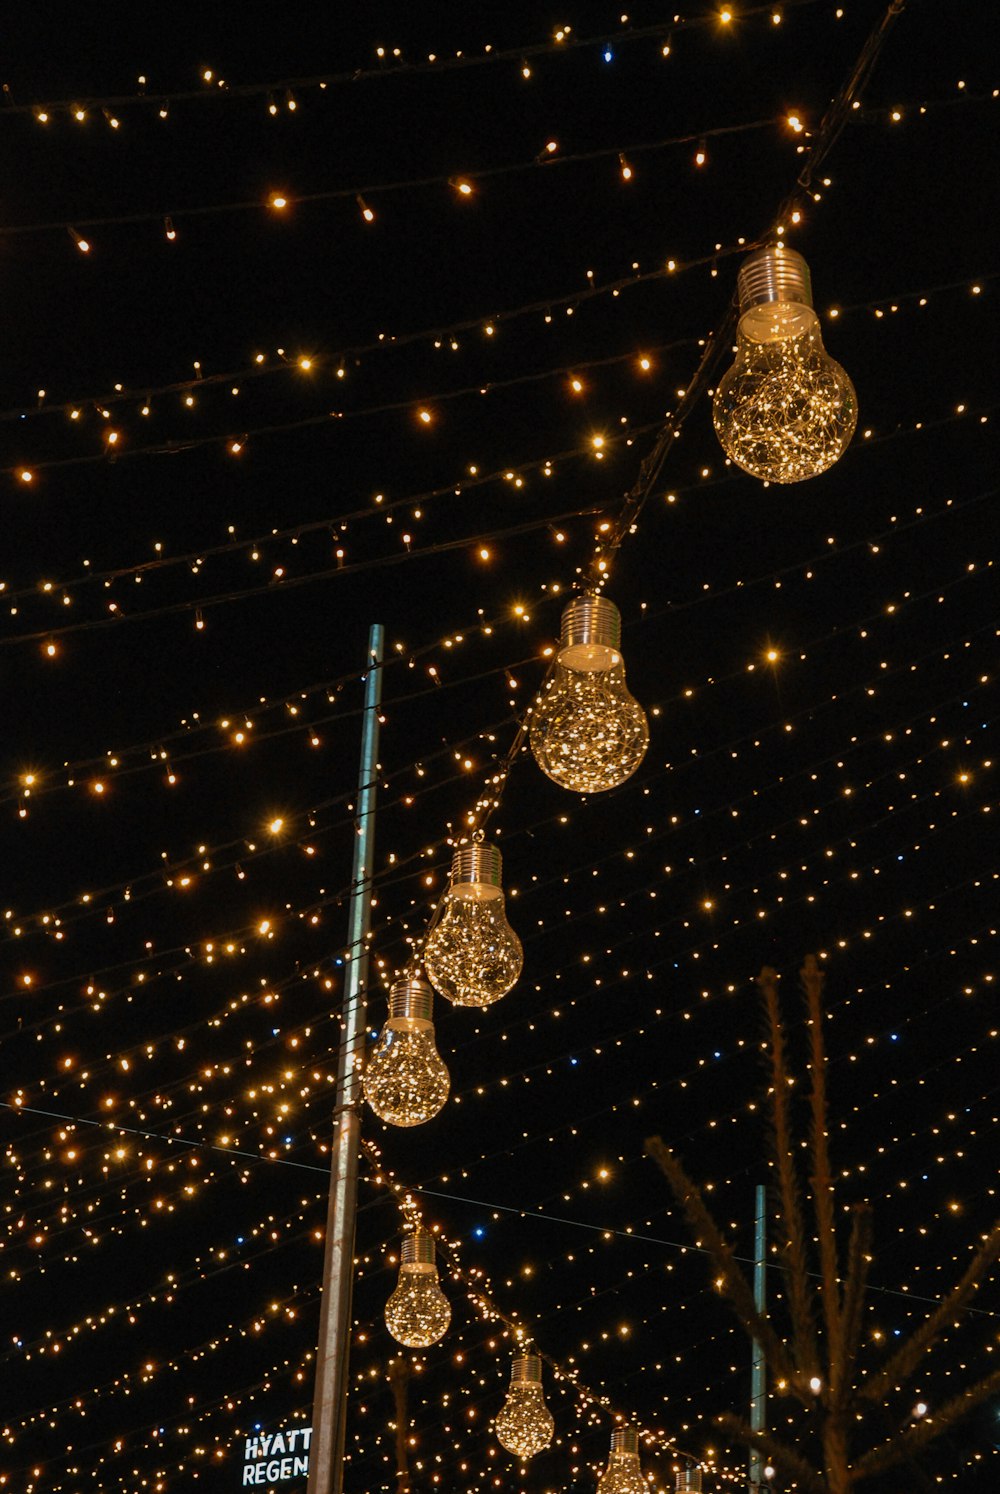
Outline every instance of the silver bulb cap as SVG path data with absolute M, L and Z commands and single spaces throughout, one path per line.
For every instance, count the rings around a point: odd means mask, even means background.
M 435 1250 L 433 1237 L 427 1230 L 419 1229 L 403 1238 L 401 1250 L 401 1262 L 402 1266 L 411 1265 L 432 1265 L 435 1261 Z
M 621 637 L 621 617 L 617 608 L 606 596 L 588 595 L 576 599 L 564 609 L 561 621 L 561 643 L 563 648 L 584 644 L 595 644 L 620 649 Z
M 813 307 L 809 268 L 801 255 L 781 245 L 775 245 L 756 252 L 743 263 L 738 274 L 737 291 L 740 309 L 739 332 L 752 342 L 760 344 L 780 343 L 803 336 L 816 328 L 817 320 Z
M 542 1362 L 540 1356 L 533 1354 L 524 1354 L 515 1357 L 512 1364 L 511 1375 L 511 1385 L 534 1384 L 540 1384 L 542 1380 Z
M 502 887 L 502 857 L 497 847 L 488 843 L 473 843 L 459 848 L 454 855 L 451 873 L 451 887 L 468 883 L 483 884 L 497 888 Z
M 611 1453 L 627 1453 L 638 1454 L 639 1448 L 639 1434 L 637 1429 L 633 1427 L 626 1427 L 615 1430 L 611 1435 Z
M 391 987 L 389 999 L 389 1018 L 412 1018 L 429 1022 L 433 1019 L 433 987 L 425 980 L 413 977 L 396 980 Z
M 606 596 L 586 595 L 571 602 L 563 611 L 561 623 L 561 638 L 558 661 L 563 666 L 580 672 L 591 671 L 606 671 L 621 664 L 620 646 L 621 640 L 621 616 L 616 606 Z
M 678 1494 L 702 1494 L 702 1470 L 698 1468 L 677 1471 L 675 1488 Z
M 744 313 L 752 307 L 784 301 L 809 307 L 813 305 L 810 273 L 806 261 L 798 252 L 781 245 L 773 245 L 760 250 L 748 257 L 740 267 L 737 280 L 737 294 L 740 312 Z

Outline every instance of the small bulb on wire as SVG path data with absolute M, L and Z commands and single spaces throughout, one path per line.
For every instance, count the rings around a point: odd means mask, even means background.
M 556 668 L 534 704 L 529 729 L 530 748 L 541 769 L 558 785 L 579 793 L 604 792 L 621 784 L 638 768 L 648 747 L 649 731 L 645 713 L 628 691 L 620 648 L 621 616 L 612 602 L 603 596 L 586 595 L 565 607 Z
M 615 1430 L 612 1435 L 608 1464 L 597 1485 L 597 1494 L 648 1494 L 648 1486 L 641 1468 L 638 1451 L 639 1437 L 637 1429 L 632 1426 Z
M 435 1259 L 434 1239 L 428 1231 L 420 1228 L 403 1239 L 398 1284 L 388 1300 L 385 1309 L 385 1322 L 390 1333 L 397 1342 L 409 1348 L 425 1348 L 439 1341 L 444 1335 L 451 1321 L 451 1307 L 440 1287 Z
M 501 876 L 502 864 L 500 851 L 489 843 L 461 846 L 454 855 L 448 894 L 444 898 L 442 915 L 427 937 L 424 955 L 428 977 L 437 990 L 457 1005 L 487 1007 L 509 992 L 519 978 L 523 964 L 522 944 L 507 921 Z
M 545 1402 L 542 1384 L 542 1362 L 538 1354 L 517 1354 L 512 1363 L 510 1383 L 505 1402 L 495 1419 L 494 1426 L 498 1441 L 508 1451 L 520 1458 L 530 1458 L 550 1445 L 554 1432 L 554 1419 Z
M 766 482 L 794 483 L 818 475 L 834 464 L 850 442 L 857 420 L 857 396 L 847 373 L 825 350 L 812 298 L 809 270 L 802 256 L 780 244 L 754 252 L 741 266 L 736 284 L 741 313 L 738 329 L 736 362 L 720 381 L 713 400 L 713 420 L 719 441 L 733 463 Z
M 405 977 L 392 984 L 389 1001 L 389 1015 L 364 1069 L 363 1084 L 365 1100 L 378 1117 L 392 1126 L 409 1127 L 425 1123 L 438 1113 L 447 1099 L 450 1086 L 448 1071 L 436 1049 L 433 1019 L 433 992 L 429 983 L 418 977 Z

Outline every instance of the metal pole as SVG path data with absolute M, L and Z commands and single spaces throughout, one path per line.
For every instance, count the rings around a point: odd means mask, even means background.
M 358 790 L 348 942 L 345 958 L 344 1000 L 338 1064 L 337 1106 L 332 1145 L 330 1183 L 307 1494 L 342 1494 L 344 1463 L 360 1132 L 360 1080 L 366 1024 L 366 992 L 370 927 L 379 723 L 384 629 L 380 624 L 370 627 Z
M 755 1191 L 755 1244 L 754 1299 L 758 1314 L 764 1316 L 766 1308 L 766 1186 L 758 1185 Z M 750 1422 L 753 1431 L 762 1431 L 766 1423 L 766 1365 L 764 1347 L 754 1338 L 752 1345 L 752 1372 Z M 763 1460 L 757 1449 L 752 1449 L 750 1456 L 750 1484 L 753 1489 L 759 1489 L 762 1483 Z

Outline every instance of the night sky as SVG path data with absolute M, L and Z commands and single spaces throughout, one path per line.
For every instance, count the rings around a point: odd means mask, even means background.
M 54 5 L 5 7 L 0 135 L 4 544 L 0 562 L 3 916 L 2 1489 L 27 1494 L 239 1489 L 245 1436 L 310 1422 L 368 627 L 386 625 L 368 1030 L 380 1031 L 388 986 L 446 887 L 451 846 L 540 684 L 562 610 L 731 302 L 741 258 L 772 229 L 824 115 L 885 8 L 878 0 L 791 0 L 718 8 L 501 5 Z M 853 445 L 827 474 L 768 487 L 726 462 L 702 397 L 610 570 L 630 688 L 650 716 L 650 750 L 626 785 L 588 798 L 559 789 L 522 753 L 491 824 L 526 965 L 516 989 L 486 1012 L 434 1004 L 453 1095 L 436 1120 L 404 1132 L 363 1113 L 363 1134 L 462 1266 L 440 1271 L 454 1320 L 442 1344 L 409 1354 L 385 1330 L 403 1216 L 363 1160 L 346 1487 L 355 1494 L 397 1489 L 390 1359 L 407 1361 L 413 1491 L 593 1491 L 616 1412 L 642 1425 L 653 1488 L 672 1488 L 677 1448 L 720 1465 L 704 1489 L 738 1490 L 746 1454 L 720 1440 L 713 1418 L 749 1405 L 751 1355 L 642 1142 L 660 1134 L 702 1182 L 740 1257 L 752 1255 L 754 1185 L 769 1181 L 757 971 L 778 968 L 794 1064 L 806 1061 L 798 969 L 811 951 L 824 967 L 838 1206 L 870 1200 L 876 1236 L 863 1371 L 925 1317 L 997 1216 L 997 638 L 997 36 L 990 6 L 910 0 L 788 239 L 808 260 L 827 347 L 856 383 L 860 413 Z M 510 1375 L 511 1335 L 469 1303 L 474 1270 L 501 1310 L 605 1406 L 545 1370 L 556 1441 L 523 1469 L 490 1432 Z M 882 1434 L 996 1366 L 1000 1301 L 994 1280 L 903 1396 L 891 1398 Z M 877 1494 L 996 1490 L 1000 1401 L 984 1408 Z

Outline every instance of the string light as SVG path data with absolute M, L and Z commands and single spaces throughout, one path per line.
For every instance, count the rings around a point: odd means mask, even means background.
M 726 1151 L 729 1137 L 746 1135 L 754 1123 L 746 1059 L 754 1051 L 751 1031 L 738 1048 L 735 1033 L 744 1032 L 741 977 L 764 910 L 769 938 L 781 940 L 790 930 L 821 919 L 829 927 L 830 958 L 857 980 L 873 962 L 869 987 L 863 980 L 837 1015 L 837 1062 L 858 1078 L 857 1107 L 849 1106 L 845 1125 L 843 1162 L 861 1195 L 885 1189 L 898 1201 L 900 1234 L 923 1251 L 901 1282 L 902 1267 L 884 1267 L 894 1287 L 927 1285 L 931 1297 L 940 1263 L 961 1248 L 950 1203 L 982 1218 L 991 1205 L 982 1166 L 996 1137 L 988 1081 L 970 1083 L 970 1071 L 978 1064 L 987 1074 L 995 1053 L 984 998 L 990 997 L 994 946 L 993 883 L 978 863 L 974 816 L 984 816 L 993 807 L 988 752 L 980 723 L 988 719 L 995 631 L 989 601 L 995 576 L 976 545 L 976 508 L 963 507 L 968 493 L 949 486 L 933 492 L 930 466 L 905 508 L 884 478 L 891 452 L 919 463 L 916 449 L 900 440 L 892 449 L 873 444 L 898 419 L 909 426 L 914 412 L 899 406 L 869 427 L 876 435 L 859 438 L 852 473 L 864 502 L 829 528 L 836 541 L 826 549 L 826 531 L 764 552 L 751 568 L 728 548 L 707 560 L 695 544 L 679 578 L 673 570 L 647 608 L 638 601 L 642 589 L 622 594 L 629 629 L 636 629 L 632 669 L 652 667 L 647 660 L 657 659 L 669 637 L 670 659 L 680 661 L 666 676 L 658 669 L 650 705 L 670 724 L 656 759 L 637 769 L 627 789 L 629 818 L 588 819 L 572 805 L 536 816 L 535 809 L 507 814 L 503 842 L 535 989 L 497 1025 L 489 1014 L 451 1014 L 441 1036 L 454 1068 L 466 1123 L 449 1131 L 450 1112 L 433 1154 L 420 1153 L 427 1167 L 453 1180 L 442 1184 L 472 1245 L 474 1220 L 499 1237 L 498 1255 L 549 1333 L 566 1347 L 566 1358 L 586 1364 L 598 1385 L 639 1395 L 656 1420 L 657 1397 L 648 1386 L 662 1384 L 671 1397 L 671 1415 L 695 1429 L 690 1435 L 711 1444 L 710 1418 L 720 1401 L 745 1397 L 741 1352 L 728 1333 L 692 1332 L 693 1320 L 705 1325 L 713 1308 L 682 1273 L 685 1258 L 669 1254 L 678 1275 L 662 1276 L 664 1250 L 625 1243 L 640 1222 L 629 1212 L 629 1194 L 613 1194 L 624 1178 L 637 1182 L 645 1213 L 649 1178 L 627 1170 L 639 1166 L 621 1117 L 630 1115 L 633 1097 L 679 1106 L 709 1157 Z M 271 881 L 254 880 L 266 864 L 245 849 L 246 835 L 226 854 L 226 877 L 215 878 L 217 847 L 237 839 L 229 822 L 230 808 L 213 804 L 210 769 L 231 775 L 241 825 L 267 824 L 270 798 L 258 789 L 266 768 L 287 781 L 287 763 L 278 732 L 285 725 L 297 750 L 316 732 L 325 738 L 350 730 L 350 718 L 326 731 L 319 700 L 305 716 L 291 717 L 291 706 L 307 711 L 291 692 L 286 703 L 256 704 L 254 690 L 236 689 L 246 712 L 227 703 L 196 741 L 216 751 L 181 772 L 205 808 L 197 811 L 203 822 L 177 822 L 177 843 L 191 884 L 169 914 L 138 885 L 131 894 L 118 864 L 106 884 L 98 884 L 79 930 L 40 923 L 49 910 L 41 903 L 30 995 L 13 997 L 25 1026 L 13 1040 L 18 1084 L 46 1097 L 37 1101 L 42 1112 L 56 1087 L 80 1100 L 80 1109 L 120 1121 L 130 1117 L 97 1108 L 105 1091 L 114 1091 L 116 1105 L 155 1114 L 166 1131 L 183 1122 L 193 1137 L 225 1134 L 230 1139 L 220 1151 L 199 1150 L 197 1204 L 183 1192 L 196 1170 L 182 1176 L 165 1172 L 175 1146 L 167 1140 L 148 1143 L 156 1157 L 155 1182 L 148 1184 L 129 1158 L 100 1161 L 113 1147 L 110 1135 L 93 1148 L 92 1158 L 71 1121 L 36 1115 L 16 1122 L 9 1160 L 9 1218 L 2 1225 L 10 1271 L 29 1270 L 41 1294 L 52 1289 L 58 1272 L 81 1284 L 75 1334 L 50 1311 L 35 1313 L 27 1278 L 8 1278 L 19 1332 L 27 1318 L 60 1331 L 60 1353 L 80 1352 L 78 1384 L 97 1387 L 82 1358 L 93 1331 L 86 1321 L 95 1305 L 126 1343 L 158 1339 L 161 1326 L 151 1307 L 143 1308 L 135 1339 L 128 1340 L 127 1311 L 136 1294 L 112 1289 L 97 1298 L 81 1263 L 87 1256 L 115 1266 L 105 1240 L 135 1257 L 155 1222 L 163 1251 L 187 1266 L 201 1246 L 192 1246 L 205 1194 L 216 1234 L 202 1237 L 233 1256 L 239 1253 L 222 1221 L 232 1219 L 232 1232 L 244 1229 L 240 1206 L 222 1191 L 229 1177 L 238 1200 L 253 1187 L 249 1164 L 221 1160 L 240 1137 L 271 1162 L 252 1162 L 256 1175 L 266 1165 L 270 1176 L 296 1177 L 278 1166 L 285 1157 L 302 1165 L 322 1163 L 332 1101 L 332 1075 L 329 1073 L 338 1046 L 337 967 L 326 962 L 338 935 L 333 931 L 337 901 L 346 895 L 320 867 L 325 856 L 329 868 L 350 836 L 350 814 L 330 812 L 315 827 L 300 813 L 305 802 L 281 801 L 293 827 L 276 897 Z M 106 1375 L 136 1372 L 130 1395 L 101 1389 L 60 1414 L 75 1423 L 65 1439 L 40 1421 L 3 1465 L 12 1487 L 29 1487 L 43 1448 L 52 1487 L 68 1494 L 87 1476 L 97 1489 L 204 1479 L 236 1433 L 250 1435 L 265 1403 L 270 1407 L 295 1405 L 296 1425 L 303 1415 L 311 1373 L 310 1355 L 300 1352 L 312 1329 L 303 1321 L 293 1354 L 251 1357 L 261 1317 L 268 1334 L 299 1305 L 283 1286 L 270 1300 L 282 1305 L 240 1323 L 249 1335 L 245 1342 L 230 1328 L 224 1297 L 194 1267 L 185 1294 L 194 1311 L 212 1295 L 205 1345 L 220 1341 L 247 1363 L 238 1370 L 227 1366 L 214 1347 L 203 1356 L 228 1393 L 219 1399 L 205 1395 L 196 1378 L 198 1359 L 181 1354 L 158 1354 L 146 1392 L 153 1400 L 139 1400 L 146 1365 L 155 1363 L 143 1346 L 119 1361 L 110 1360 Z M 441 878 L 432 870 L 455 826 L 468 827 L 458 796 L 464 793 L 462 763 L 503 751 L 486 739 L 466 749 L 463 739 L 447 745 L 419 779 L 417 752 L 439 730 L 428 701 L 439 688 L 427 674 L 428 666 L 447 680 L 446 662 L 457 649 L 452 611 L 421 630 L 434 651 L 419 659 L 428 723 L 401 750 L 394 730 L 387 733 L 390 754 L 385 772 L 395 791 L 387 800 L 379 856 L 416 857 L 410 881 L 378 878 L 373 889 L 384 924 L 373 953 L 379 962 L 409 937 L 416 942 Z M 421 1465 L 414 1474 L 427 1488 L 451 1487 L 483 1494 L 495 1486 L 502 1465 L 492 1461 L 493 1440 L 481 1434 L 499 1402 L 498 1367 L 518 1345 L 516 1333 L 502 1319 L 456 1325 L 453 1341 L 414 1362 L 410 1457 Z M 117 815 L 142 816 L 157 802 L 147 790 L 174 770 L 174 750 L 137 770 L 138 742 L 117 750 L 112 768 L 100 754 L 85 772 L 61 761 L 92 750 L 85 732 L 52 743 L 44 768 L 27 746 L 10 786 L 12 811 L 39 806 L 67 778 L 78 778 L 79 788 L 54 803 L 65 804 L 62 842 L 93 845 L 73 816 L 92 814 L 101 823 L 102 833 L 113 834 Z M 380 1393 L 387 1343 L 374 1305 L 385 1272 L 377 1242 L 386 1238 L 375 1209 L 361 1216 L 352 1420 L 347 1434 L 353 1473 L 367 1488 L 389 1487 L 394 1482 L 394 1429 L 387 1426 L 373 1389 Z M 606 1433 L 607 1411 L 599 1417 L 555 1374 L 550 1382 L 559 1436 L 552 1463 L 539 1467 L 534 1480 L 549 1484 L 589 1481 Z M 563 569 L 526 571 L 537 592 L 515 592 L 530 622 L 526 646 L 511 647 L 505 632 L 496 650 L 540 656 L 553 615 L 549 602 L 562 601 L 585 565 L 591 539 L 607 511 L 578 524 L 566 520 Z M 83 599 L 86 569 L 66 565 L 64 548 L 39 551 L 37 601 L 29 601 L 23 565 L 3 595 L 19 611 L 8 627 L 27 632 L 29 608 L 41 623 L 53 621 L 50 609 Z M 651 518 L 691 524 L 709 505 L 729 503 L 731 474 L 698 477 L 703 462 L 696 450 L 683 469 L 658 485 Z M 321 1215 L 320 1178 L 309 1179 L 310 1209 L 300 1208 L 297 1229 L 284 1230 L 291 1212 L 262 1190 L 248 1216 L 254 1226 L 279 1232 L 273 1244 L 286 1252 L 264 1268 L 283 1282 L 297 1278 L 307 1222 L 314 1226 Z M 512 535 L 498 544 L 498 531 L 477 518 L 481 538 L 468 539 L 461 564 L 488 549 L 502 593 L 530 546 L 517 546 Z M 656 1023 L 692 1036 L 683 1067 L 655 1076 L 643 1071 Z M 279 568 L 288 574 L 294 532 L 279 540 L 265 532 L 241 543 L 261 558 L 243 561 L 235 536 L 227 553 L 263 574 Z M 45 449 L 15 449 L 9 472 L 37 471 L 46 506 L 60 495 L 58 471 L 46 464 L 60 449 L 44 437 Z M 613 415 L 601 376 L 587 372 L 592 405 L 587 414 L 607 432 L 605 468 L 588 467 L 588 478 L 606 476 L 614 452 L 628 452 L 611 437 Z M 890 1339 L 896 1325 L 923 1310 L 902 1299 L 880 1300 L 867 1317 L 873 1334 Z M 743 1167 L 723 1165 L 712 1176 L 737 1223 L 747 1208 Z M 657 348 L 638 354 L 633 343 L 625 367 L 648 373 L 641 360 L 655 354 L 665 389 L 688 384 L 688 373 Z M 941 1096 L 925 1126 L 898 1125 L 900 1094 Z M 214 942 L 267 923 L 257 942 L 243 934 L 247 977 L 237 985 L 229 957 Z M 323 1013 L 314 1038 L 276 1016 L 275 998 Z M 499 693 L 516 700 L 519 717 L 544 662 L 533 667 L 523 660 L 508 665 L 519 687 Z M 54 907 L 78 872 L 53 866 L 29 899 L 45 897 Z M 390 534 L 422 532 L 406 508 L 418 499 L 371 506 L 380 524 L 385 516 L 396 518 Z M 967 1358 L 956 1352 L 950 1385 L 943 1379 L 920 1389 L 924 1405 L 941 1406 L 949 1389 L 958 1389 Z M 352 560 L 362 548 L 355 532 L 319 531 L 328 558 L 345 548 Z M 95 975 L 90 996 L 72 988 L 92 958 L 121 966 L 115 976 Z M 406 761 L 416 796 L 433 787 L 443 798 L 421 797 L 411 823 L 405 809 L 399 756 Z M 520 1219 L 538 1204 L 538 1251 L 521 1256 Z M 197 564 L 200 549 L 182 566 L 174 556 L 178 589 L 172 594 L 186 608 L 184 628 L 190 630 L 195 599 L 186 593 L 180 577 Z M 183 1377 L 198 1403 L 172 1417 L 167 1387 Z M 307 910 L 324 900 L 309 896 L 314 878 L 326 888 L 327 926 L 313 933 Z M 244 723 L 267 719 L 275 739 L 263 758 Z M 60 682 L 71 665 L 91 669 L 84 633 L 75 635 Z M 106 1418 L 87 1424 L 94 1443 L 114 1423 L 114 1435 L 99 1443 L 100 1451 L 76 1448 L 85 1415 Z M 485 473 L 491 465 L 488 430 L 476 428 L 479 445 L 466 454 Z M 163 707 L 172 723 L 186 706 L 206 711 L 194 685 L 176 705 L 172 699 Z M 864 325 L 883 331 L 891 325 L 890 299 L 864 314 Z M 131 450 L 144 444 L 129 419 L 115 407 L 115 425 Z M 962 433 L 970 466 L 979 456 L 970 419 L 935 442 Z M 212 894 L 222 884 L 247 896 L 247 917 Z M 440 407 L 430 388 L 413 387 L 405 410 Z M 977 407 L 965 388 L 948 389 L 942 382 L 941 405 Z M 493 1186 L 476 1190 L 500 1217 L 467 1199 L 476 1168 Z M 296 379 L 302 388 L 335 374 L 335 365 L 316 354 L 312 380 Z M 621 1269 L 601 1268 L 620 1240 L 623 1249 L 639 1252 Z M 513 447 L 500 447 L 499 482 L 506 472 L 522 473 Z M 88 546 L 79 552 L 108 569 L 121 552 Z M 254 758 L 247 768 L 230 768 L 237 732 Z M 565 929 L 574 946 L 561 957 L 547 951 L 558 927 Z M 724 1467 L 717 1474 L 720 1488 L 745 1486 L 745 1473 Z M 578 356 L 584 347 L 568 344 L 560 361 L 566 370 L 585 370 Z M 143 875 L 152 875 L 159 841 L 144 838 Z M 130 949 L 118 942 L 127 927 L 146 954 L 125 964 Z M 667 1488 L 672 1480 L 669 1457 L 655 1464 L 654 1482 Z M 568 1193 L 580 1207 L 574 1225 L 557 1222 L 571 1213 L 556 1201 Z M 577 475 L 558 457 L 551 483 L 571 483 Z M 98 1189 L 85 1191 L 103 1166 L 123 1169 Z M 875 1121 L 888 1155 L 872 1155 L 867 1143 Z M 219 449 L 233 440 L 231 416 L 217 422 Z M 130 1067 L 110 1083 L 100 1070 L 125 1058 Z M 550 865 L 538 867 L 537 847 L 543 835 L 552 847 Z M 476 700 L 472 665 L 466 665 L 462 699 Z M 500 630 L 507 608 L 499 604 L 482 622 Z M 924 528 L 933 511 L 948 518 L 947 531 Z M 169 1035 L 186 1033 L 184 1056 L 175 1056 Z M 503 724 L 493 721 L 496 711 L 478 714 L 503 741 Z M 92 402 L 81 399 L 81 431 L 92 421 Z M 759 22 L 770 31 L 781 13 L 769 6 Z M 934 574 L 921 574 L 921 557 L 935 552 Z M 938 872 L 930 889 L 920 868 L 934 861 Z M 178 1025 L 186 1003 L 202 1024 Z M 517 500 L 512 481 L 499 489 L 498 501 Z M 315 1242 L 309 1227 L 310 1281 L 315 1282 Z M 171 950 L 192 961 L 173 975 Z M 614 1019 L 601 1026 L 596 1014 L 616 1003 Z M 26 921 L 11 911 L 7 937 L 20 939 L 12 930 Z M 159 876 L 176 882 L 181 856 Z M 483 798 L 493 801 L 492 770 L 487 769 Z M 923 875 L 925 896 L 917 896 L 909 877 Z M 104 747 L 121 730 L 111 724 L 97 745 Z M 905 1003 L 907 1022 L 891 1023 L 891 1013 Z M 479 323 L 469 343 L 488 348 Z M 388 717 L 397 728 L 402 706 L 391 702 Z M 218 1282 L 241 1281 L 239 1263 Z M 697 911 L 707 897 L 715 905 L 710 919 Z M 119 1043 L 118 1010 L 131 1028 Z M 207 390 L 190 419 L 201 418 L 208 403 Z M 213 593 L 222 594 L 230 576 L 215 577 Z M 935 651 L 915 640 L 933 630 Z M 256 983 L 279 970 L 288 982 Z M 976 563 L 979 569 L 961 581 L 960 566 Z M 576 31 L 565 31 L 560 47 L 576 44 Z M 76 1067 L 58 1070 L 63 1057 L 76 1055 Z M 59 1365 L 47 1349 L 37 1366 Z M 403 486 L 379 478 L 388 496 Z M 182 645 L 212 648 L 212 636 Z M 662 1445 L 654 1448 L 642 1433 L 650 1457 L 660 1458 Z M 132 737 L 151 729 L 137 716 Z M 569 1024 L 585 1011 L 592 1013 L 586 1026 Z M 59 390 L 49 372 L 35 382 Z M 451 817 L 446 837 L 432 823 Z M 420 887 L 421 875 L 436 876 L 435 887 Z M 119 925 L 108 924 L 101 944 L 105 908 Z M 696 626 L 701 644 L 685 653 Z M 279 1117 L 279 1106 L 288 1105 L 296 1120 Z M 884 990 L 875 972 L 892 971 Z M 681 1471 L 694 1488 L 697 1468 Z M 89 785 L 105 783 L 100 803 Z M 109 599 L 122 606 L 124 584 Z M 961 849 L 962 872 L 939 869 L 955 865 Z M 726 1103 L 712 1100 L 725 1082 Z M 138 585 L 122 564 L 122 582 Z M 71 584 L 45 581 L 80 574 Z M 408 65 L 392 59 L 387 75 Z M 60 949 L 74 950 L 72 958 L 55 959 Z M 446 518 L 445 503 L 427 509 Z M 159 401 L 155 419 L 162 421 L 166 402 Z M 649 1289 L 662 1279 L 670 1293 Z M 166 1363 L 182 1367 L 163 1378 Z M 912 1129 L 908 1161 L 904 1131 Z M 615 1229 L 614 1241 L 604 1239 L 605 1227 Z M 823 602 L 839 597 L 836 613 Z M 265 953 L 276 962 L 271 972 L 263 961 Z M 34 1234 L 44 1234 L 44 1244 L 31 1245 Z M 673 294 L 673 281 L 664 282 L 663 294 Z M 740 16 L 741 45 L 748 18 Z M 542 121 L 562 131 L 561 119 Z M 657 614 L 658 628 L 642 626 Z M 68 945 L 55 942 L 57 933 L 67 935 Z M 570 1088 L 574 1076 L 581 1076 L 580 1088 Z
M 389 1124 L 407 1127 L 422 1124 L 435 1116 L 446 1101 L 450 1084 L 448 1072 L 435 1047 L 432 1014 L 433 993 L 425 981 L 411 977 L 394 982 L 390 994 L 389 1017 L 367 1062 L 363 1078 L 365 1098 L 376 1114 Z
M 394 1338 L 406 1347 L 425 1348 L 437 1342 L 444 1336 L 451 1319 L 451 1308 L 439 1284 L 433 1237 L 428 1231 L 418 1228 L 403 1239 L 398 1283 L 386 1305 L 386 1325 Z
M 606 791 L 621 784 L 636 770 L 648 747 L 649 733 L 645 714 L 626 689 L 620 645 L 621 619 L 616 607 L 605 598 L 591 595 L 570 604 L 563 612 L 561 641 L 554 671 L 533 711 L 530 726 L 531 749 L 539 765 L 548 776 L 562 786 L 581 793 Z
M 493 1422 L 498 1441 L 505 1449 L 520 1458 L 530 1458 L 550 1445 L 554 1431 L 554 1418 L 545 1403 L 542 1385 L 542 1362 L 539 1356 L 527 1352 L 515 1356 L 512 1364 L 510 1386 L 503 1406 Z
M 461 847 L 454 854 L 449 887 L 442 904 L 439 919 L 429 931 L 422 955 L 433 987 L 457 1005 L 487 1007 L 511 991 L 523 968 L 523 950 L 519 939 L 507 921 L 501 876 L 502 858 L 497 847 L 482 841 Z
M 779 245 L 756 252 L 741 267 L 738 284 L 740 311 L 736 362 L 722 379 L 713 400 L 713 418 L 717 435 L 728 456 L 747 472 L 766 481 L 797 482 L 824 472 L 840 457 L 852 437 L 857 419 L 857 397 L 847 373 L 825 352 L 812 302 L 809 270 L 800 255 Z

